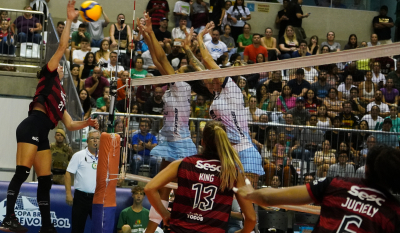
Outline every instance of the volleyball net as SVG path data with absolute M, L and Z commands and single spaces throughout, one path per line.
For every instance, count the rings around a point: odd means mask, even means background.
M 202 153 L 201 141 L 205 124 L 210 120 L 219 120 L 226 125 L 228 137 L 238 152 L 245 168 L 246 176 L 253 178 L 255 187 L 283 188 L 307 183 L 325 177 L 364 177 L 366 156 L 369 148 L 379 143 L 395 147 L 399 147 L 400 129 L 397 106 L 400 73 L 396 74 L 397 62 L 392 56 L 400 54 L 400 47 L 398 43 L 386 45 L 275 61 L 257 63 L 232 60 L 233 66 L 210 70 L 160 76 L 157 69 L 148 69 L 145 78 L 124 81 L 127 86 L 131 85 L 132 95 L 128 97 L 129 90 L 124 88 L 118 90 L 119 101 L 114 104 L 116 111 L 115 132 L 120 134 L 123 139 L 121 145 L 125 150 L 121 156 L 121 165 L 126 165 L 126 178 L 146 183 L 159 172 L 163 158 L 175 158 Z M 319 213 L 320 207 L 309 205 L 305 206 L 280 206 L 286 209 L 315 214 Z M 210 87 L 205 84 L 211 79 L 226 78 L 221 80 L 222 87 L 215 96 L 209 92 Z M 189 55 L 177 60 L 172 59 L 171 65 L 176 69 L 191 63 Z M 102 130 L 106 132 L 108 113 L 91 113 L 99 119 Z M 185 68 L 181 68 L 183 72 L 192 71 Z M 172 183 L 167 187 L 176 188 Z

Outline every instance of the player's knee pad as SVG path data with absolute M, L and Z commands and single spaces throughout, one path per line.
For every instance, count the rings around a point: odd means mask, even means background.
M 153 207 L 154 206 L 151 206 L 149 214 L 149 220 L 157 224 L 160 224 L 162 220 L 163 220 L 161 216 Z M 163 205 L 167 210 L 169 202 L 164 200 L 161 200 Z
M 26 181 L 26 180 L 30 174 L 30 168 L 29 168 L 25 166 L 16 166 L 16 171 L 14 175 L 13 180 L 17 182 L 22 184 L 22 183 Z
M 39 190 L 45 192 L 51 191 L 50 190 L 52 186 L 52 175 L 47 175 L 49 176 L 42 176 L 38 177 L 38 192 Z

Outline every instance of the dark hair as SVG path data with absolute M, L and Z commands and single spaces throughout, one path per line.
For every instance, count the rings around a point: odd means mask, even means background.
M 264 87 L 266 88 L 266 92 L 268 93 L 268 89 L 267 85 L 263 83 L 263 84 L 257 86 L 256 93 L 257 103 L 260 103 L 261 101 L 262 96 L 261 92 L 261 88 Z
M 134 68 L 136 68 L 136 64 L 137 60 L 140 60 L 138 59 L 142 60 L 142 64 L 143 62 L 143 58 L 141 56 L 137 56 L 134 61 L 134 65 L 133 63 Z
M 113 50 L 110 54 L 110 55 L 113 54 L 117 55 L 118 57 L 118 53 L 114 51 Z
M 254 36 L 259 36 L 261 39 L 261 34 L 257 33 L 254 33 L 253 36 L 254 39 Z
M 86 28 L 86 25 L 84 23 L 80 23 L 82 24 L 79 24 L 79 28 Z
M 238 11 L 240 16 L 241 16 L 241 14 L 238 8 L 237 1 L 235 1 L 232 12 L 234 12 L 236 9 Z M 242 3 L 241 9 L 242 7 L 243 12 L 245 12 L 245 1 L 243 0 Z
M 347 100 L 343 102 L 342 101 L 342 105 L 343 109 L 346 104 L 350 104 L 351 106 L 351 102 Z
M 72 64 L 70 68 L 70 72 L 71 71 L 75 68 L 78 68 L 79 71 L 80 65 L 76 64 Z M 77 75 L 76 80 L 79 81 L 80 77 L 79 79 L 79 75 Z M 72 72 L 71 75 L 72 77 Z
M 241 57 L 242 56 L 238 53 L 234 53 L 236 54 L 232 54 L 229 60 L 232 65 L 235 61 L 236 61 L 237 57 Z
M 337 89 L 332 87 L 333 88 L 329 88 L 328 92 L 328 96 L 329 94 L 331 91 L 331 90 L 335 90 L 337 96 L 338 94 L 338 90 Z
M 125 19 L 125 15 L 123 13 L 119 13 L 117 16 L 117 20 L 120 15 L 124 16 Z
M 353 48 L 351 49 L 357 48 L 357 44 L 358 44 L 357 40 L 357 36 L 355 34 L 351 34 L 349 37 L 347 45 L 351 48 Z M 356 41 L 354 45 L 353 44 L 352 45 L 350 41 L 351 37 L 355 37 L 356 39 Z
M 370 149 L 369 149 L 366 160 L 366 179 L 367 181 L 390 190 L 398 194 L 400 190 L 400 179 L 397 178 L 400 176 L 400 171 L 398 168 L 400 164 L 400 150 L 386 146 L 382 145 L 377 145 Z
M 319 48 L 318 41 L 319 43 L 319 39 L 318 36 L 314 35 L 312 36 L 311 36 L 308 46 L 308 47 L 310 50 L 311 52 L 312 43 L 312 39 L 314 38 L 317 40 L 316 43 L 317 50 Z
M 332 123 L 336 121 L 340 121 L 341 123 L 341 118 L 339 116 L 335 116 L 332 121 Z
M 246 25 L 249 26 L 249 27 L 251 31 L 251 25 L 249 23 L 245 23 L 243 27 L 243 31 L 244 29 L 244 28 Z
M 242 76 L 237 76 L 233 77 L 233 79 L 237 85 L 238 87 L 239 85 L 240 80 L 244 79 L 242 80 L 244 80 L 246 84 L 244 88 L 243 88 L 248 95 L 249 92 L 248 91 L 249 87 L 248 89 L 248 83 L 247 79 Z
M 89 55 L 93 55 L 93 60 L 92 64 L 93 64 L 97 63 L 95 61 L 95 56 L 93 52 L 88 52 L 85 56 L 84 61 L 83 62 L 84 66 L 89 65 L 88 62 Z
M 331 31 L 330 30 L 327 34 L 328 37 L 329 33 L 333 33 L 333 34 L 335 38 L 335 32 Z
M 270 29 L 272 31 L 274 30 L 270 27 L 266 27 L 268 28 L 265 28 L 265 33 L 266 31 L 266 30 Z
M 360 126 L 362 122 L 365 122 L 367 126 L 367 129 L 369 129 L 369 125 L 367 120 L 363 120 L 359 122 L 358 126 Z
M 289 87 L 289 88 L 291 91 L 290 95 L 288 96 L 291 97 L 292 93 L 292 88 L 290 86 L 286 85 L 285 84 L 282 88 L 282 94 L 281 95 L 284 99 L 286 97 L 284 93 L 284 91 L 285 87 Z
M 265 62 L 265 57 L 263 53 L 259 53 L 259 54 L 257 54 L 256 59 L 256 63 L 258 63 L 258 62 L 257 58 L 259 56 L 257 55 L 262 55 L 263 59 L 263 62 Z
M 217 65 L 222 65 L 222 62 L 228 57 L 225 55 L 221 55 L 217 60 Z
M 86 113 L 91 107 L 90 96 L 89 92 L 85 89 L 81 89 L 79 92 L 78 97 L 79 95 L 79 99 L 80 97 L 80 93 L 84 91 L 87 93 L 87 97 L 82 103 L 82 100 L 80 100 L 81 102 L 84 113 Z
M 353 87 L 351 88 L 350 89 L 350 94 L 351 92 L 351 91 L 356 90 L 358 94 L 359 92 L 359 91 L 357 87 Z
M 383 4 L 380 8 L 380 10 L 384 10 L 388 11 L 388 6 L 384 5 Z
M 225 31 L 227 26 L 232 27 L 228 24 L 224 25 L 224 29 Z
M 299 45 L 303 43 L 306 44 L 307 47 L 308 44 L 306 40 L 301 40 L 299 43 Z
M 322 52 L 325 47 L 328 48 L 328 52 L 331 52 L 331 48 L 330 50 L 329 46 L 325 45 L 321 47 L 321 51 L 319 52 L 323 53 Z
M 317 96 L 315 92 L 313 89 L 308 89 L 305 95 L 305 100 L 309 99 L 308 98 L 308 94 L 311 90 L 312 91 L 314 92 L 314 97 L 312 99 L 313 103 L 317 103 L 315 104 L 320 105 L 320 102 L 317 98 Z
M 179 21 L 183 20 L 187 21 L 187 16 L 181 16 L 179 20 Z
M 144 194 L 145 196 L 144 188 L 138 185 L 136 186 L 131 189 L 131 193 L 134 194 L 138 192 L 140 192 Z
M 65 23 L 62 21 L 58 21 L 60 22 L 57 22 L 57 28 L 60 24 L 61 25 L 65 26 Z M 1 14 L 1 13 L 0 12 L 0 14 Z
M 81 39 L 81 43 L 84 42 L 89 43 L 90 42 L 88 38 L 85 37 Z

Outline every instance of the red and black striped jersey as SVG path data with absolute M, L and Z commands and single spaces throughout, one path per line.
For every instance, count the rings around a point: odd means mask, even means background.
M 35 103 L 39 103 L 43 105 L 46 109 L 47 115 L 54 125 L 54 127 L 57 126 L 59 120 L 62 120 L 64 112 L 66 109 L 66 95 L 58 77 L 57 69 L 53 71 L 50 71 L 47 64 L 42 67 L 41 74 L 42 76 L 37 86 L 35 94 L 32 101 L 29 106 L 29 112 L 32 111 Z
M 160 8 L 154 11 L 150 14 L 152 22 L 152 25 L 160 25 L 160 20 L 165 17 L 166 17 L 167 13 L 170 11 L 168 2 L 165 0 L 150 0 L 147 5 L 146 10 L 148 11 L 156 7 L 158 7 Z
M 219 175 L 221 170 L 220 160 L 215 157 L 206 157 L 202 155 L 195 155 L 183 159 L 178 170 L 178 188 L 175 192 L 175 200 L 174 200 L 170 223 L 171 232 L 184 233 L 194 232 L 221 233 L 225 233 L 230 214 L 233 197 L 233 191 L 230 189 L 226 189 L 222 192 L 220 188 L 221 182 Z
M 388 192 L 372 185 L 367 184 L 365 179 L 347 178 L 322 178 L 306 185 L 309 194 L 316 204 L 321 204 L 321 212 L 320 217 L 313 232 L 324 233 L 383 233 L 400 232 L 400 202 Z

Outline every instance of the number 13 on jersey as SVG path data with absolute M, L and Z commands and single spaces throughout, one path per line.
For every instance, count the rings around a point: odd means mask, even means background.
M 213 207 L 214 201 L 218 188 L 217 186 L 211 185 L 204 186 L 202 183 L 197 183 L 192 185 L 192 190 L 195 190 L 195 198 L 194 200 L 193 209 L 197 208 L 203 211 L 207 211 L 212 209 Z M 201 197 L 203 193 L 205 196 Z

